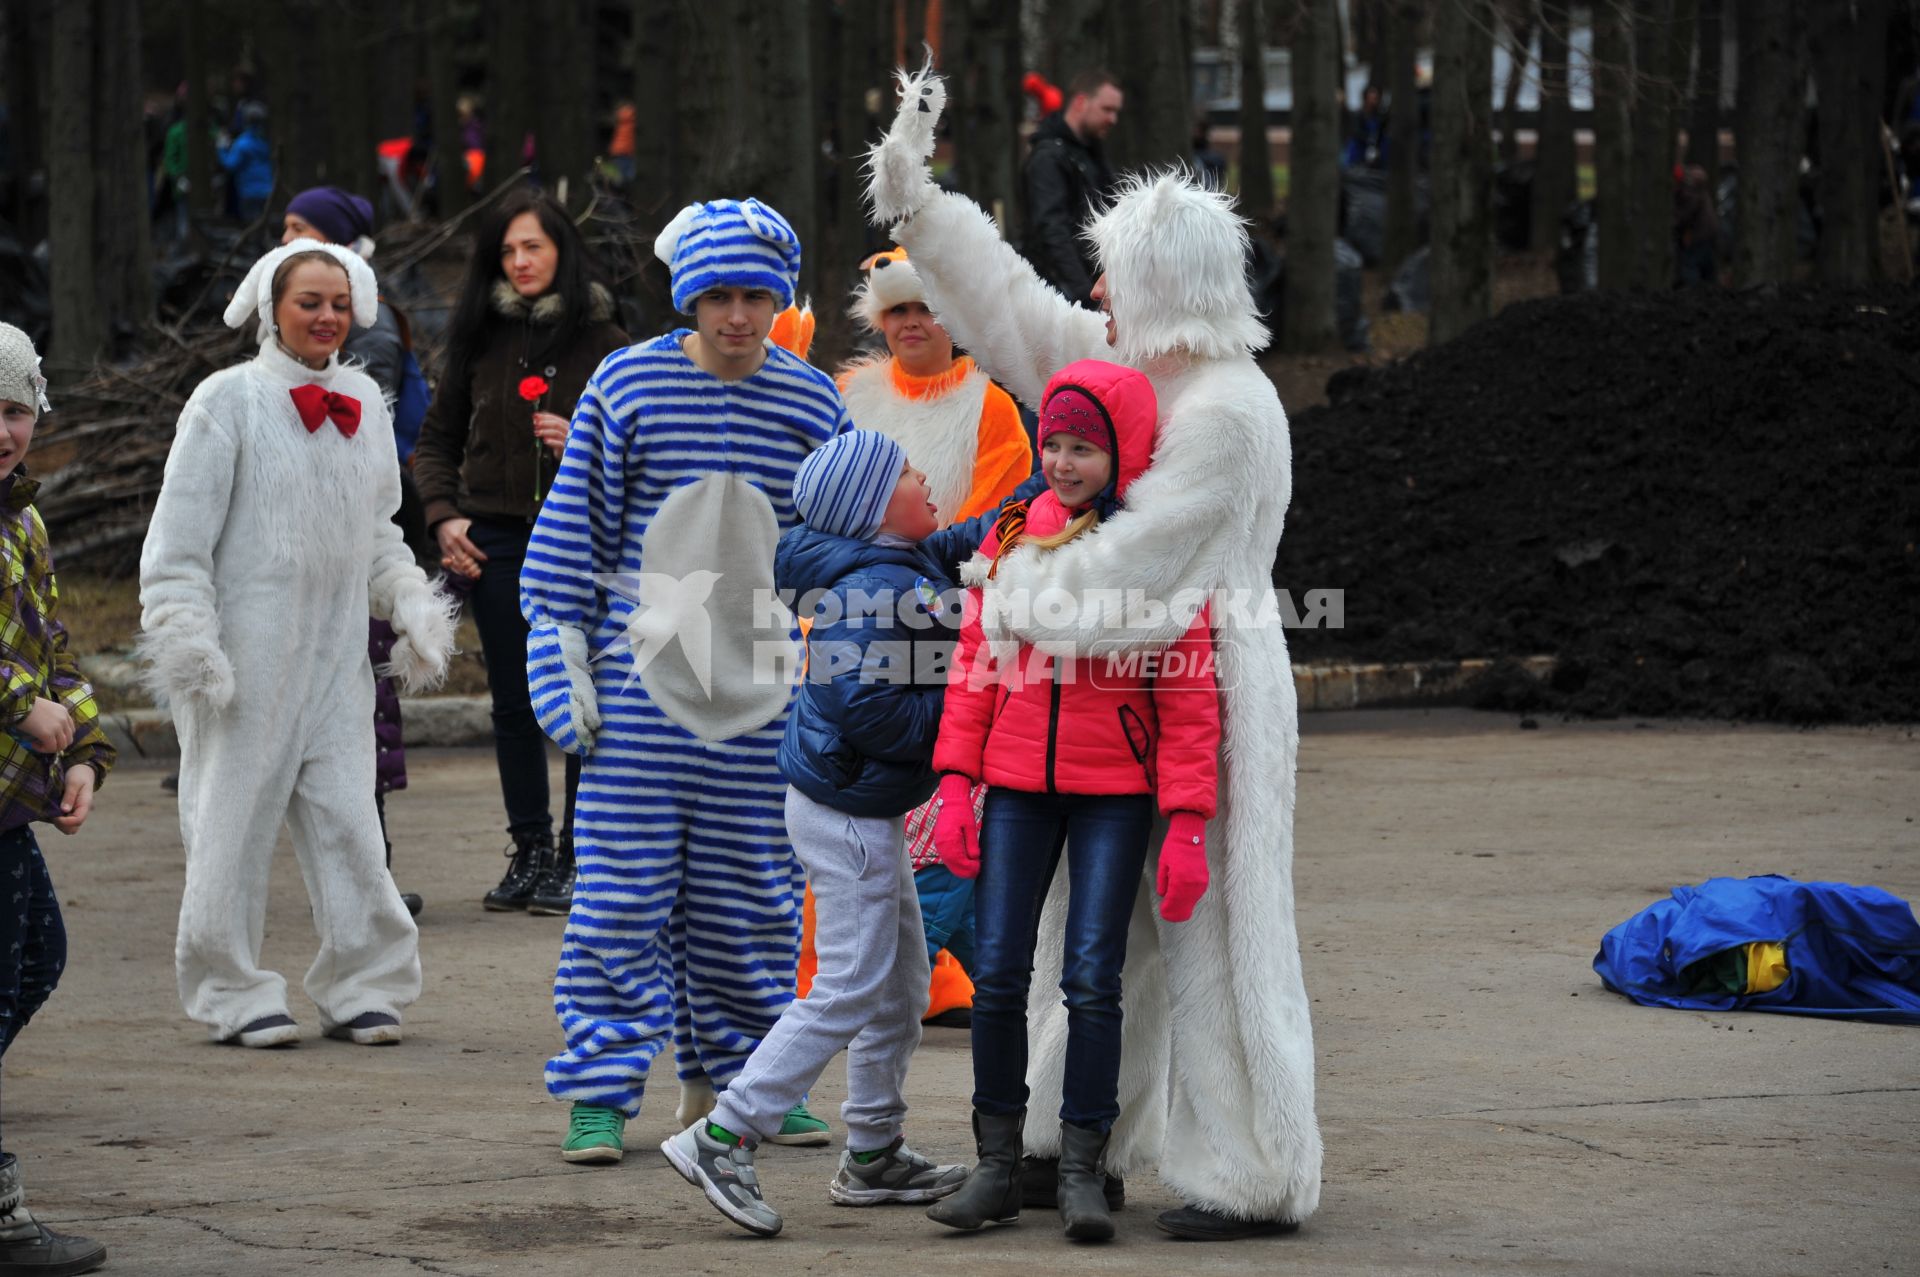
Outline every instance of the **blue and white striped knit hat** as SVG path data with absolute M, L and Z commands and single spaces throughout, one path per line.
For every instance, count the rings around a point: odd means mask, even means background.
M 716 287 L 767 288 L 777 299 L 776 310 L 791 306 L 801 263 L 801 246 L 792 225 L 774 209 L 752 198 L 743 201 L 721 200 L 687 205 L 657 236 L 655 254 L 670 267 L 672 302 L 679 312 L 691 314 L 699 294 Z
M 876 535 L 907 459 L 903 447 L 877 431 L 853 430 L 840 434 L 809 455 L 796 470 L 792 491 L 796 508 L 806 525 L 819 532 L 865 540 Z

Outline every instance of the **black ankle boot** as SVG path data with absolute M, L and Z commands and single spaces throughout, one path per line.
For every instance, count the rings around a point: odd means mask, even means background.
M 557 840 L 552 854 L 532 890 L 527 906 L 528 914 L 565 916 L 570 913 L 574 890 L 576 869 L 572 835 L 563 833 Z
M 490 911 L 526 910 L 536 884 L 553 853 L 552 834 L 545 829 L 532 832 L 514 834 L 512 844 L 506 853 L 510 861 L 508 868 L 499 884 L 483 898 L 484 907 Z
M 1021 1158 L 1024 1111 L 1006 1116 L 987 1115 L 976 1109 L 973 1116 L 978 1161 L 959 1190 L 928 1208 L 928 1218 L 956 1229 L 977 1230 L 984 1222 L 1017 1222 L 1021 1203 Z
M 1058 1164 L 1058 1209 L 1065 1235 L 1072 1240 L 1097 1241 L 1111 1240 L 1115 1229 L 1106 1203 L 1100 1162 L 1109 1139 L 1109 1134 L 1063 1122 L 1061 1130 L 1061 1153 Z
M 1058 1159 L 1054 1157 L 1041 1157 L 1029 1155 L 1023 1159 L 1023 1207 L 1032 1210 L 1057 1210 Z M 1122 1210 L 1125 1204 L 1125 1184 L 1123 1176 L 1109 1171 L 1104 1176 L 1104 1198 L 1110 1213 Z

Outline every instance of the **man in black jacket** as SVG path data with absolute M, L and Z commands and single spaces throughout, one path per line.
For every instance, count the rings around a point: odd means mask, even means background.
M 1027 230 L 1024 253 L 1039 274 L 1073 302 L 1097 310 L 1091 295 L 1097 272 L 1080 233 L 1091 212 L 1103 206 L 1115 180 L 1100 145 L 1117 120 L 1123 102 L 1122 91 L 1112 73 L 1087 70 L 1071 81 L 1065 109 L 1042 120 L 1035 132 L 1026 168 Z

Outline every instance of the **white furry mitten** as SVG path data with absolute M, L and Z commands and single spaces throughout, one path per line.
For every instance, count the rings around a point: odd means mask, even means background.
M 872 223 L 878 227 L 892 227 L 920 210 L 939 192 L 928 164 L 934 150 L 936 129 L 947 99 L 943 80 L 933 73 L 931 61 L 915 74 L 902 69 L 896 72 L 902 101 L 888 134 L 870 150 L 868 201 L 872 211 Z
M 420 692 L 437 686 L 444 680 L 454 648 L 459 601 L 441 592 L 423 579 L 403 582 L 396 589 L 391 621 L 397 635 L 388 663 L 378 671 L 382 676 L 398 677 L 405 692 Z
M 587 641 L 584 632 L 570 627 L 561 627 L 558 634 L 568 682 L 569 709 L 577 733 L 581 736 L 583 745 L 589 748 L 601 722 L 588 655 Z
M 139 654 L 147 666 L 144 682 L 157 701 L 180 708 L 196 700 L 216 710 L 225 709 L 235 692 L 235 676 L 229 660 L 219 644 L 217 621 L 209 617 L 195 623 L 183 617 L 175 622 L 144 631 L 138 642 Z

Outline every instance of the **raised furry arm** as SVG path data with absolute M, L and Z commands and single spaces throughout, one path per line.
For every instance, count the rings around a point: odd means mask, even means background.
M 892 226 L 894 240 L 906 248 L 926 291 L 929 309 L 985 370 L 1021 400 L 1036 408 L 1048 377 L 1068 363 L 1106 351 L 1104 319 L 1076 306 L 1040 279 L 980 208 L 962 195 L 940 192 L 926 166 L 945 93 L 940 78 L 925 70 L 901 77 L 902 106 L 885 138 L 870 151 L 868 197 L 875 225 Z

